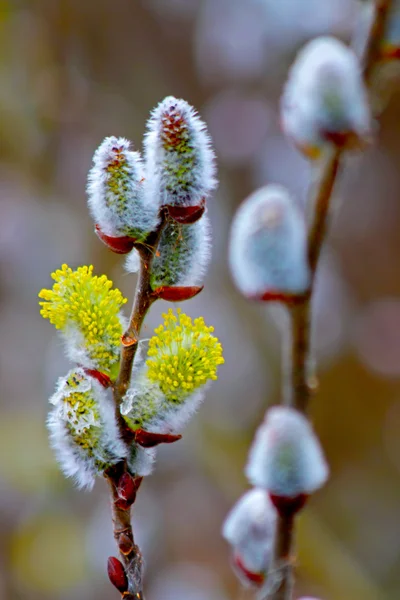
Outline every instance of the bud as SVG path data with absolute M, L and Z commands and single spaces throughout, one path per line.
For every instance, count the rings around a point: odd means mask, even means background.
M 164 99 L 154 110 L 148 123 L 148 130 L 145 140 L 145 151 L 146 173 L 150 195 L 159 198 L 161 205 L 168 205 L 182 207 L 202 206 L 204 201 L 216 186 L 214 156 L 209 136 L 207 132 L 205 123 L 199 118 L 196 112 L 187 102 L 170 96 Z
M 93 158 L 93 166 L 89 173 L 87 190 L 89 207 L 94 220 L 96 224 L 99 237 L 113 249 L 118 252 L 122 252 L 107 242 L 107 237 L 114 238 L 131 238 L 135 241 L 143 241 L 149 233 L 157 227 L 159 204 L 157 196 L 145 194 L 144 168 L 139 152 L 130 151 L 130 141 L 112 136 L 104 139 L 102 143 L 96 151 Z
M 296 410 L 286 407 L 275 407 L 268 410 L 264 421 L 257 432 L 251 448 L 246 469 L 246 475 L 251 483 L 268 491 L 276 507 L 284 512 L 298 510 L 304 503 L 304 496 L 311 494 L 319 488 L 326 482 L 329 472 L 320 444 L 307 419 Z M 292 505 L 288 505 L 287 499 L 291 500 Z M 281 497 L 282 503 L 278 504 Z
M 271 562 L 273 550 L 276 519 L 276 512 L 265 490 L 254 488 L 244 494 L 230 511 L 223 525 L 222 533 L 225 539 L 231 544 L 234 555 L 234 564 L 241 580 L 252 583 L 262 583 Z
M 97 380 L 85 374 L 84 369 L 76 368 L 69 372 L 67 376 L 59 379 L 55 394 L 50 398 L 50 402 L 54 407 L 49 414 L 48 423 L 51 442 L 62 470 L 67 477 L 73 477 L 79 487 L 92 488 L 95 476 L 103 474 L 104 470 L 124 458 L 127 453 L 126 447 L 120 439 L 113 408 L 107 397 L 106 392 Z
M 174 443 L 182 438 L 182 435 L 167 434 L 148 432 L 142 429 L 137 429 L 135 432 L 135 436 L 134 438 L 136 443 L 144 448 L 151 448 L 163 443 L 168 443 L 166 444 Z
M 150 339 L 146 362 L 136 367 L 132 379 L 132 384 L 125 397 L 121 408 L 121 412 L 129 427 L 135 431 L 141 429 L 149 433 L 172 434 L 179 432 L 199 406 L 203 398 L 203 389 L 208 381 L 217 379 L 217 367 L 224 362 L 222 355 L 222 348 L 217 338 L 211 335 L 213 328 L 206 326 L 202 318 L 197 318 L 192 322 L 191 318 L 177 310 L 177 317 L 170 309 L 167 314 L 163 314 L 164 323 L 155 330 L 155 335 Z
M 168 206 L 168 213 L 171 218 L 177 222 L 183 224 L 190 224 L 195 222 L 201 218 L 204 213 L 206 208 L 205 204 L 205 200 L 204 198 L 198 206 Z
M 307 234 L 303 216 L 284 187 L 276 185 L 268 185 L 251 194 L 239 207 L 233 220 L 230 239 L 229 257 L 232 276 L 239 290 L 247 297 L 259 300 L 280 300 L 301 297 L 308 291 L 310 283 L 310 273 L 307 255 Z
M 368 142 L 371 135 L 371 112 L 359 62 L 354 52 L 340 41 L 332 37 L 320 37 L 309 42 L 299 53 L 291 69 L 281 102 L 281 117 L 283 129 L 299 149 L 310 158 L 318 158 L 324 145 L 328 142 L 340 147 L 362 147 Z
M 204 286 L 162 286 L 155 289 L 152 294 L 157 298 L 172 302 L 180 302 L 191 299 L 199 294 L 203 290 Z
M 119 480 L 117 490 L 119 498 L 125 501 L 131 505 L 135 502 L 137 492 L 142 482 L 143 477 L 133 477 L 128 473 L 126 472 L 122 474 Z
M 126 556 L 130 554 L 133 550 L 134 546 L 133 541 L 131 537 L 124 533 L 123 533 L 119 535 L 118 542 L 118 547 L 121 553 Z
M 158 249 L 152 265 L 150 281 L 153 290 L 166 287 L 196 287 L 203 279 L 211 257 L 210 227 L 208 218 L 205 214 L 200 220 L 190 225 L 182 225 L 173 221 L 169 221 L 162 234 Z M 136 272 L 138 267 L 137 251 L 135 250 L 127 256 L 126 267 L 129 272 Z
M 73 272 L 65 263 L 61 269 L 52 273 L 52 277 L 56 282 L 51 290 L 43 289 L 38 296 L 45 301 L 40 302 L 42 316 L 49 319 L 62 334 L 65 341 L 68 355 L 71 360 L 80 364 L 89 369 L 95 369 L 113 379 L 116 375 L 119 367 L 120 349 L 120 341 L 123 329 L 123 319 L 120 313 L 120 308 L 127 301 L 118 289 L 111 289 L 113 283 L 104 275 L 98 277 L 93 275 L 93 266 L 82 266 Z
M 109 557 L 107 564 L 107 569 L 110 582 L 115 586 L 118 591 L 122 594 L 128 590 L 128 581 L 126 573 L 124 568 L 122 564 L 118 559 L 114 557 Z

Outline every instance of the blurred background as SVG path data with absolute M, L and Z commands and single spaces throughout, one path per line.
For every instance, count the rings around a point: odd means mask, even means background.
M 284 184 L 304 203 L 311 174 L 310 167 L 282 136 L 279 126 L 278 102 L 290 63 L 304 42 L 320 33 L 332 33 L 346 40 L 351 36 L 360 6 L 352 0 L 0 0 L 0 382 L 0 598 L 6 600 L 110 600 L 118 596 L 104 575 L 107 557 L 115 553 L 106 486 L 100 479 L 92 493 L 79 492 L 60 474 L 48 446 L 45 418 L 56 379 L 69 369 L 54 329 L 38 315 L 37 292 L 51 285 L 49 273 L 66 261 L 71 266 L 94 264 L 96 273 L 106 273 L 131 299 L 136 279 L 123 273 L 123 260 L 107 251 L 96 237 L 86 208 L 85 183 L 94 150 L 106 135 L 127 136 L 140 148 L 148 113 L 165 95 L 181 96 L 195 106 L 207 122 L 218 156 L 220 186 L 209 206 L 215 249 L 204 292 L 183 307 L 192 316 L 204 315 L 224 344 L 226 361 L 201 410 L 179 443 L 159 449 L 156 472 L 143 483 L 134 512 L 135 529 L 146 559 L 146 589 L 149 600 L 227 600 L 253 597 L 239 586 L 229 565 L 229 550 L 219 534 L 224 515 L 247 486 L 243 471 L 249 444 L 267 406 L 279 399 L 280 355 L 280 312 L 245 302 L 233 288 L 227 268 L 227 238 L 232 215 L 239 202 L 256 187 L 270 181 Z M 311 407 L 313 419 L 333 471 L 329 484 L 314 497 L 299 522 L 297 592 L 327 600 L 394 600 L 400 598 L 400 268 L 400 108 L 399 81 L 393 80 L 391 96 L 381 123 L 377 144 L 361 156 L 350 157 L 335 196 L 336 211 L 320 266 L 315 300 L 316 348 L 320 387 Z M 161 320 L 162 302 L 152 308 L 143 333 L 146 338 Z

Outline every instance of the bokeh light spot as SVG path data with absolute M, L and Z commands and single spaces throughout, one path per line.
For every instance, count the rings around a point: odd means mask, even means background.
M 386 298 L 374 301 L 362 311 L 356 322 L 354 332 L 354 346 L 359 358 L 366 368 L 384 377 L 400 377 L 400 300 L 392 298 Z
M 27 522 L 21 524 L 11 541 L 11 563 L 14 574 L 20 585 L 46 592 L 56 592 L 74 586 L 84 578 L 86 569 L 85 551 L 82 542 L 82 525 L 72 515 L 58 514 L 41 514 Z

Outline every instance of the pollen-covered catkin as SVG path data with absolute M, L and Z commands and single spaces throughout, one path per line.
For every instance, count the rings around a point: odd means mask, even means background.
M 225 520 L 222 531 L 224 538 L 231 544 L 234 554 L 234 558 L 239 559 L 239 564 L 252 573 L 266 573 L 271 562 L 275 535 L 276 511 L 267 493 L 262 489 L 253 488 L 245 493 L 236 503 L 231 510 Z
M 290 71 L 281 102 L 281 118 L 283 129 L 296 146 L 310 158 L 318 158 L 324 146 L 328 143 L 349 147 L 361 147 L 370 140 L 372 129 L 371 112 L 359 62 L 355 53 L 342 42 L 332 37 L 327 36 L 312 40 L 300 51 Z
M 246 475 L 252 484 L 266 490 L 273 495 L 290 498 L 303 494 L 309 495 L 322 486 L 328 478 L 329 470 L 320 444 L 307 419 L 297 411 L 288 407 L 273 407 L 267 411 L 265 419 L 257 431 L 249 455 L 246 471 Z
M 304 219 L 294 201 L 285 188 L 277 185 L 268 185 L 254 192 L 239 206 L 232 224 L 229 251 L 230 268 L 234 280 L 241 293 L 250 298 L 267 300 L 281 299 L 286 295 L 300 295 L 306 292 L 310 283 L 310 272 L 307 255 L 307 239 Z
M 148 129 L 145 139 L 145 176 L 148 182 L 146 193 L 153 197 L 157 197 L 162 205 L 181 206 L 196 206 L 209 197 L 212 190 L 216 187 L 214 155 L 205 123 L 200 119 L 196 112 L 186 101 L 169 96 L 164 99 L 154 110 L 148 122 Z
M 155 334 L 150 340 L 146 361 L 134 372 L 131 386 L 126 395 L 120 411 L 130 427 L 135 430 L 140 428 L 157 433 L 179 433 L 183 427 L 198 407 L 203 397 L 203 390 L 208 381 L 217 379 L 217 370 L 219 365 L 223 364 L 222 347 L 217 338 L 212 335 L 213 328 L 206 326 L 202 318 L 192 319 L 178 310 L 176 315 L 170 310 L 164 316 L 164 324 L 155 329 Z
M 43 301 L 39 303 L 41 307 L 41 315 L 49 320 L 62 333 L 70 359 L 88 368 L 93 368 L 97 369 L 113 378 L 119 365 L 120 343 L 124 322 L 119 310 L 126 301 L 118 289 L 112 289 L 112 282 L 104 275 L 99 277 L 93 275 L 93 266 L 83 266 L 74 271 L 64 263 L 61 268 L 52 273 L 52 278 L 56 281 L 52 289 L 42 289 L 39 296 Z
M 129 236 L 140 242 L 144 240 L 147 235 L 157 227 L 158 222 L 159 200 L 158 196 L 145 193 L 146 183 L 144 176 L 144 168 L 140 154 L 130 149 L 130 142 L 124 138 L 119 138 L 112 136 L 104 139 L 94 155 L 92 168 L 89 172 L 87 190 L 89 207 L 94 220 L 104 234 L 114 237 Z
M 50 402 L 53 406 L 48 418 L 48 427 L 50 434 L 50 440 L 61 468 L 67 477 L 73 477 L 79 487 L 93 487 L 95 476 L 102 474 L 106 468 L 119 461 L 127 455 L 127 449 L 119 436 L 112 404 L 107 397 L 106 392 L 97 380 L 87 375 L 82 368 L 74 368 L 66 376 L 59 379 L 55 394 L 50 398 Z

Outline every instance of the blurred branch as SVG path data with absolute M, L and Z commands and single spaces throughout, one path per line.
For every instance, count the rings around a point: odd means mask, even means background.
M 288 364 L 287 371 L 290 383 L 283 381 L 286 403 L 303 413 L 307 412 L 313 386 L 309 371 L 311 338 L 311 301 L 317 267 L 327 228 L 329 209 L 334 186 L 341 166 L 343 151 L 334 147 L 326 150 L 321 159 L 309 195 L 308 205 L 311 212 L 308 241 L 309 261 L 312 275 L 309 292 L 302 302 L 289 308 L 291 316 L 291 341 L 289 352 L 284 356 Z M 267 596 L 271 600 L 291 600 L 293 587 L 293 569 L 291 557 L 293 550 L 293 515 L 278 517 L 274 556 L 274 563 L 279 572 L 278 586 Z M 360 58 L 366 83 L 370 84 L 375 66 L 379 59 L 379 49 L 392 2 L 392 0 L 375 0 L 370 26 Z

